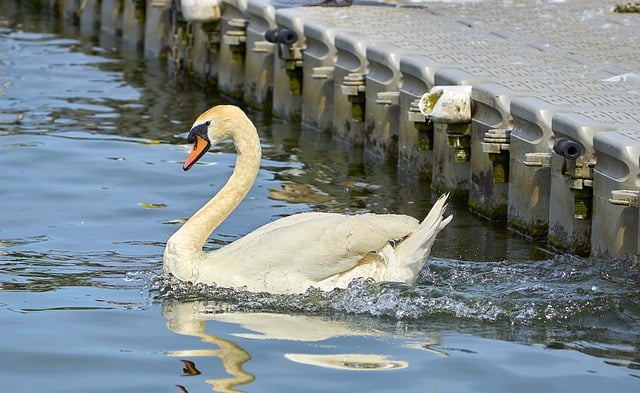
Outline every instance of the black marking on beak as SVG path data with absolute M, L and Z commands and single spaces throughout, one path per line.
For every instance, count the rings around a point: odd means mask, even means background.
M 208 127 L 210 124 L 210 120 L 205 122 L 197 125 L 192 128 L 189 133 L 187 137 L 187 141 L 190 143 L 194 143 L 196 138 L 194 137 L 199 136 L 208 141 L 209 140 L 208 133 Z

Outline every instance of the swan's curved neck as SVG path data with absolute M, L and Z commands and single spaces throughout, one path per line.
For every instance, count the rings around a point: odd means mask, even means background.
M 199 210 L 173 235 L 180 244 L 188 245 L 189 250 L 183 249 L 183 252 L 198 254 L 202 253 L 202 248 L 208 237 L 228 216 L 244 198 L 252 186 L 259 170 L 261 157 L 260 141 L 254 126 L 247 120 L 247 124 L 235 125 L 236 131 L 231 133 L 237 153 L 235 166 L 232 175 L 218 193 Z

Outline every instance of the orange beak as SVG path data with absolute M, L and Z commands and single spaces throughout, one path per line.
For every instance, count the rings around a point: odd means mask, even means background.
M 186 171 L 190 169 L 210 148 L 210 142 L 204 138 L 196 134 L 192 150 L 185 161 L 183 166 L 183 170 Z

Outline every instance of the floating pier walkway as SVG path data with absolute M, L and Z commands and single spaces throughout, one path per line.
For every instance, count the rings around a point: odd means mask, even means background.
M 508 226 L 527 236 L 546 239 L 555 249 L 584 256 L 621 258 L 640 257 L 639 219 L 640 163 L 640 5 L 618 5 L 600 0 L 531 1 L 428 2 L 410 6 L 373 3 L 340 7 L 300 6 L 301 2 L 273 3 L 263 0 L 50 0 L 48 5 L 68 23 L 78 23 L 81 34 L 121 34 L 123 44 L 143 50 L 145 57 L 166 57 L 175 70 L 191 73 L 205 83 L 215 85 L 222 94 L 278 117 L 303 124 L 365 148 L 366 154 L 374 159 L 397 161 L 398 168 L 430 182 L 436 193 L 451 191 L 454 201 L 489 219 L 506 220 Z

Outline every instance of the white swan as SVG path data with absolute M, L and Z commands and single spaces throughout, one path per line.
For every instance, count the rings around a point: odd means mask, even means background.
M 244 287 L 253 292 L 287 293 L 302 293 L 312 286 L 325 290 L 346 287 L 352 279 L 360 277 L 372 278 L 377 281 L 395 281 L 413 284 L 418 273 L 425 263 L 437 233 L 449 223 L 453 216 L 444 217 L 447 195 L 441 196 L 421 225 L 415 218 L 404 215 L 370 214 L 352 215 L 312 212 L 297 214 L 276 220 L 219 249 L 205 253 L 202 248 L 207 238 L 237 206 L 249 191 L 258 173 L 261 157 L 260 142 L 256 128 L 240 108 L 228 105 L 218 105 L 198 116 L 191 129 L 187 140 L 194 145 L 182 168 L 186 171 L 214 145 L 224 140 L 233 139 L 237 154 L 236 164 L 231 176 L 219 192 L 187 221 L 167 242 L 164 254 L 163 267 L 164 275 L 194 283 L 216 284 L 221 287 Z

